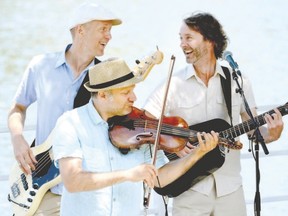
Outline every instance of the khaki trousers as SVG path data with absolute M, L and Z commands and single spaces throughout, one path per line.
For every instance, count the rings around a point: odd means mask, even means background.
M 178 197 L 174 198 L 173 202 L 172 215 L 175 216 L 247 216 L 243 188 L 241 187 L 234 192 L 224 196 L 220 197 L 216 197 L 215 186 L 214 188 L 209 196 L 200 193 L 192 190 L 191 189 L 185 192 Z
M 37 216 L 60 216 L 60 206 L 61 196 L 56 194 L 51 193 L 50 191 L 51 190 L 47 191 L 42 200 L 39 206 L 39 207 L 34 215 Z

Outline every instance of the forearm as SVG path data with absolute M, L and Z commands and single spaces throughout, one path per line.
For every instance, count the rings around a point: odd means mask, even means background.
M 129 180 L 129 176 L 125 171 L 103 172 L 99 173 L 95 172 L 89 172 L 82 170 L 82 160 L 79 158 L 61 158 L 59 162 L 60 173 L 65 187 L 69 192 L 76 192 L 96 190 L 101 189 L 105 187 L 120 183 Z
M 19 108 L 21 107 L 15 105 L 10 111 L 8 117 L 8 126 L 11 136 L 12 140 L 16 137 L 20 135 L 22 136 L 23 132 L 24 125 L 26 114 L 26 109 L 23 107 Z
M 69 192 L 75 192 L 88 191 L 101 189 L 116 184 L 123 182 L 127 180 L 125 176 L 125 171 L 117 171 L 113 172 L 101 173 L 86 172 L 82 171 L 83 172 L 72 174 L 69 178 L 72 180 L 63 179 L 64 185 Z
M 160 187 L 164 187 L 170 183 L 174 181 L 187 172 L 192 166 L 196 164 L 196 162 L 200 160 L 205 154 L 205 153 L 198 148 L 197 147 L 194 151 L 184 157 L 178 159 L 170 162 L 161 167 L 158 172 L 159 174 Z M 155 186 L 159 187 L 158 182 Z

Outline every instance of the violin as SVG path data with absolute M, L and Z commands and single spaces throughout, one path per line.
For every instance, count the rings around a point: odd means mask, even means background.
M 122 153 L 126 153 L 130 150 L 139 148 L 143 144 L 154 144 L 156 136 L 159 120 L 148 117 L 145 112 L 135 107 L 134 106 L 132 110 L 128 115 L 120 116 L 115 116 L 108 119 L 109 131 L 109 136 L 111 141 L 114 146 L 118 148 Z M 160 141 L 158 147 L 166 152 L 171 153 L 177 152 L 183 149 L 188 141 L 197 142 L 197 131 L 190 130 L 185 120 L 180 117 L 164 117 L 162 123 L 162 127 L 160 133 Z
M 115 116 L 108 119 L 109 131 L 109 137 L 113 145 L 118 148 L 121 152 L 125 154 L 132 149 L 138 149 L 143 144 L 155 144 L 155 140 L 157 132 L 159 121 L 158 119 L 151 118 L 144 114 L 146 112 L 134 107 L 133 107 L 131 112 L 127 115 L 121 116 Z M 158 149 L 164 150 L 169 159 L 175 159 L 176 157 L 174 153 L 180 151 L 185 147 L 187 142 L 189 142 L 194 146 L 198 146 L 199 142 L 198 141 L 197 134 L 198 130 L 192 130 L 183 118 L 176 116 L 165 117 L 164 115 L 160 133 L 160 137 L 158 145 Z M 231 149 L 242 149 L 242 144 L 228 138 L 222 137 L 220 135 L 218 145 L 226 146 Z

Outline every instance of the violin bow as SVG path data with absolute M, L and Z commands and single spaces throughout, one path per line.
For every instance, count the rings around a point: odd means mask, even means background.
M 152 158 L 152 165 L 155 165 L 156 161 L 158 147 L 160 140 L 160 134 L 162 126 L 163 119 L 166 103 L 166 101 L 170 84 L 171 79 L 174 66 L 175 62 L 175 56 L 173 55 L 172 54 L 171 58 L 168 76 L 166 83 L 166 89 L 164 93 L 164 98 L 162 104 L 161 114 L 159 118 L 159 122 L 158 124 L 156 136 L 154 146 Z M 149 206 L 150 197 L 151 193 L 151 189 L 145 182 L 144 184 L 144 199 L 143 203 L 145 210 L 147 210 Z

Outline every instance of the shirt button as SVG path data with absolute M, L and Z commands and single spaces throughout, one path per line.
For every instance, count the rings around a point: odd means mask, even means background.
M 112 157 L 110 157 L 111 162 L 114 158 Z
M 116 200 L 116 198 L 113 198 L 113 202 L 117 201 Z

